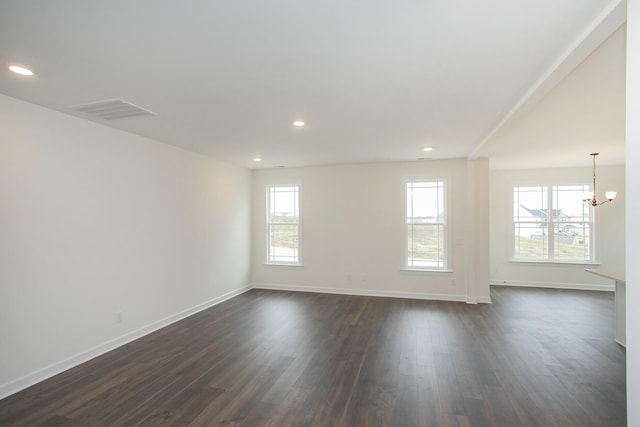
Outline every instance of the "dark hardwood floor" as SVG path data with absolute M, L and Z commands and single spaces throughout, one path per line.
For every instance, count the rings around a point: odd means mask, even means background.
M 253 290 L 122 347 L 0 401 L 0 425 L 5 426 L 373 426 L 609 426 L 626 426 L 625 381 L 625 350 L 613 341 L 613 297 L 612 293 L 493 287 L 491 305 L 368 297 Z

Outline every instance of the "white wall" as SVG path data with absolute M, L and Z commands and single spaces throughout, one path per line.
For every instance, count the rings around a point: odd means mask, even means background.
M 505 281 L 512 284 L 603 289 L 613 289 L 613 281 L 585 272 L 585 268 L 599 268 L 621 272 L 625 272 L 625 193 L 624 166 L 597 166 L 597 198 L 604 198 L 604 191 L 609 189 L 618 191 L 618 196 L 613 202 L 595 208 L 595 242 L 596 260 L 601 265 L 551 264 L 543 264 L 511 262 L 513 241 L 512 236 L 512 222 L 513 218 L 512 195 L 513 185 L 536 185 L 589 183 L 592 178 L 592 167 L 577 168 L 518 170 L 491 170 L 491 215 L 490 222 L 491 238 L 491 270 L 490 275 L 492 283 L 501 283 Z M 590 163 L 591 159 L 586 152 L 585 163 Z
M 626 177 L 628 199 L 627 204 L 627 267 L 626 274 L 627 284 L 626 288 L 627 320 L 626 332 L 627 346 L 627 398 L 628 426 L 640 426 L 640 310 L 635 306 L 640 299 L 640 264 L 637 259 L 640 252 L 640 222 L 636 220 L 640 207 L 640 169 L 636 166 L 640 164 L 640 95 L 640 0 L 627 0 L 627 38 L 626 127 L 626 162 L 627 166 Z
M 476 248 L 489 243 L 476 241 L 474 210 L 482 210 L 482 204 L 476 205 L 474 196 L 477 191 L 483 191 L 481 198 L 488 198 L 487 188 L 476 190 L 474 183 L 474 174 L 481 178 L 488 176 L 488 162 L 481 160 L 474 162 L 463 160 L 386 163 L 253 170 L 253 282 L 255 286 L 285 289 L 316 290 L 330 292 L 432 298 L 474 302 L 489 300 L 488 269 L 471 274 L 476 262 Z M 421 273 L 402 271 L 405 240 L 404 218 L 405 212 L 405 179 L 446 178 L 449 188 L 451 273 Z M 278 267 L 265 265 L 265 189 L 268 184 L 300 183 L 301 187 L 301 215 L 302 227 L 301 254 L 303 267 Z M 480 252 L 478 260 L 487 255 L 485 250 Z
M 249 284 L 250 254 L 250 172 L 180 149 L 0 95 L 0 397 L 15 391 L 185 315 L 242 291 Z M 119 310 L 122 314 L 122 323 L 116 323 Z

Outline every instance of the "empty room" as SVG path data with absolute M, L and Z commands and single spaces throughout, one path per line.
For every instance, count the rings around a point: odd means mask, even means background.
M 638 278 L 640 187 L 640 46 L 640 0 L 381 2 L 343 1 L 88 1 L 0 0 L 0 426 L 609 426 L 640 426 L 640 326 Z

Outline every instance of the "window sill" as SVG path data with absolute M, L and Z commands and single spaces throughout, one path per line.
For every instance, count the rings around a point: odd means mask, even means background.
M 304 265 L 300 263 L 287 263 L 279 262 L 281 263 L 273 262 L 265 262 L 264 261 L 263 266 L 267 267 L 288 268 L 300 268 L 304 267 Z
M 446 274 L 452 274 L 453 272 L 452 270 L 440 269 L 415 268 L 408 267 L 399 268 L 401 272 L 414 273 L 426 273 L 430 274 L 434 273 L 439 274 L 437 273 Z
M 572 265 L 584 267 L 585 266 L 597 266 L 602 265 L 598 262 L 592 261 L 573 261 L 551 260 L 538 260 L 516 259 L 510 259 L 509 262 L 519 264 L 537 264 L 560 265 Z

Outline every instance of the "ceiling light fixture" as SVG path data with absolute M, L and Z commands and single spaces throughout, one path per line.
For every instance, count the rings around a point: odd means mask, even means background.
M 8 67 L 8 69 L 15 73 L 26 76 L 32 76 L 33 72 L 30 70 L 26 68 L 18 66 L 12 65 Z
M 262 159 L 260 157 L 256 157 L 252 159 L 254 160 L 252 161 L 256 162 L 260 162 Z
M 605 193 L 606 201 L 598 203 L 596 199 L 596 175 L 595 168 L 596 170 L 595 161 L 596 156 L 600 153 L 591 153 L 593 160 L 593 191 L 587 193 L 583 199 L 583 201 L 589 204 L 594 207 L 599 205 L 613 201 L 617 195 L 617 191 L 606 191 Z
M 422 151 L 429 152 L 433 150 L 433 148 L 431 147 L 426 147 L 422 149 L 424 150 Z
M 295 121 L 294 120 L 293 125 L 297 127 L 301 127 L 305 125 L 305 122 L 303 121 Z

